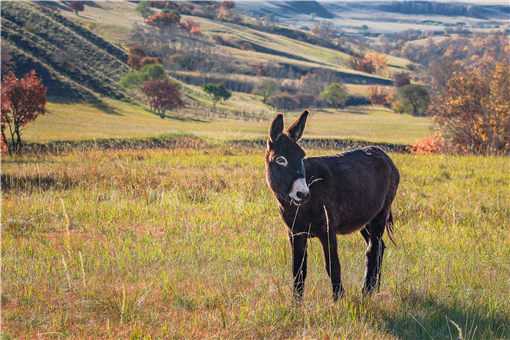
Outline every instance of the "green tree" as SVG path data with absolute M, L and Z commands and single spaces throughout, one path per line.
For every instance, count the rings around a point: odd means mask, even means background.
M 162 80 L 167 77 L 164 68 L 161 64 L 148 64 L 143 67 L 139 70 L 131 71 L 127 73 L 120 79 L 119 84 L 123 87 L 127 89 L 133 89 L 141 87 L 145 81 L 156 80 Z
M 275 93 L 279 91 L 279 85 L 275 82 L 271 80 L 264 80 L 256 89 L 256 93 L 263 97 L 263 102 L 266 103 L 267 99 L 273 95 Z
M 213 101 L 213 108 L 216 109 L 216 105 L 219 100 L 223 101 L 228 100 L 231 96 L 231 92 L 226 89 L 223 84 L 218 85 L 214 84 L 206 84 L 203 89 L 206 93 L 210 95 Z
M 411 84 L 398 88 L 397 92 L 397 96 L 399 103 L 399 105 L 403 112 L 411 113 L 411 114 L 420 116 L 425 114 L 427 110 L 430 100 L 429 92 L 424 86 Z
M 320 95 L 320 98 L 325 101 L 330 105 L 336 108 L 340 108 L 344 106 L 348 98 L 348 92 L 344 85 L 340 83 L 336 82 L 337 83 L 332 83 L 326 86 Z
M 150 4 L 148 0 L 141 0 L 138 4 L 136 8 L 137 12 L 144 18 L 147 18 L 154 14 L 154 11 L 151 9 Z

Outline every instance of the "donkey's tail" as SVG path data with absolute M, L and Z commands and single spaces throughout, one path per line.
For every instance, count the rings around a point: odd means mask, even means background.
M 393 226 L 394 226 L 393 218 L 391 210 L 389 210 L 385 226 L 387 231 L 388 236 L 393 245 L 397 246 L 397 245 L 393 238 L 394 232 Z

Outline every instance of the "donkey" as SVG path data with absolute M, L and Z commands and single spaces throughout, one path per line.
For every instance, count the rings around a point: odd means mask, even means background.
M 380 286 L 382 261 L 385 247 L 382 237 L 386 228 L 391 241 L 393 221 L 391 210 L 391 205 L 395 197 L 400 178 L 398 170 L 387 154 L 378 147 L 371 146 L 347 152 L 333 156 L 305 158 L 305 152 L 297 143 L 302 136 L 308 114 L 305 110 L 296 121 L 284 132 L 283 114 L 278 114 L 271 124 L 265 159 L 266 179 L 279 204 L 280 213 L 288 228 L 293 258 L 293 296 L 298 300 L 302 300 L 307 272 L 307 238 L 319 237 L 324 252 L 326 271 L 330 277 L 335 301 L 343 295 L 340 264 L 337 249 L 337 234 L 345 234 L 360 231 L 367 244 L 366 257 L 366 267 L 362 291 L 364 297 Z

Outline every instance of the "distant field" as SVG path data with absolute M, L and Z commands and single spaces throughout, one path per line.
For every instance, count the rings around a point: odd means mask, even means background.
M 263 175 L 263 150 L 234 149 L 221 147 L 201 151 L 188 149 L 164 150 L 76 152 L 60 156 L 28 156 L 2 159 L 2 337 L 23 338 L 288 338 L 409 339 L 510 339 L 510 306 L 508 302 L 510 267 L 510 237 L 508 231 L 510 191 L 509 158 L 392 155 L 403 176 L 394 207 L 397 246 L 388 245 L 383 266 L 381 291 L 368 300 L 361 300 L 360 289 L 363 272 L 365 245 L 360 234 L 339 237 L 339 248 L 346 296 L 337 304 L 331 303 L 329 281 L 324 270 L 322 251 L 316 239 L 310 242 L 309 271 L 304 304 L 295 306 L 291 301 L 290 253 L 286 230 L 279 217 L 274 199 L 267 190 Z
M 86 104 L 66 104 L 48 103 L 48 112 L 29 125 L 25 132 L 26 140 L 34 142 L 42 142 L 54 140 L 78 140 L 100 138 L 122 138 L 154 136 L 171 133 L 189 133 L 208 138 L 219 140 L 258 138 L 265 138 L 270 120 L 273 116 L 274 112 L 250 95 L 236 93 L 223 109 L 244 107 L 248 111 L 260 112 L 260 120 L 246 120 L 226 118 L 197 119 L 200 115 L 205 116 L 206 109 L 189 109 L 196 114 L 188 118 L 182 118 L 181 113 L 177 115 L 169 113 L 173 118 L 162 119 L 138 106 L 114 100 L 104 100 L 110 109 L 99 108 Z M 309 137 L 336 138 L 407 144 L 412 143 L 431 134 L 431 118 L 420 118 L 407 115 L 397 114 L 382 108 L 372 107 L 352 107 L 341 111 L 331 109 L 318 111 L 313 110 L 305 134 Z M 287 119 L 292 119 L 296 114 L 290 113 Z

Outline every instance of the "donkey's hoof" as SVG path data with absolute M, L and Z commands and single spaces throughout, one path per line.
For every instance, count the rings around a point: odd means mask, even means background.
M 344 296 L 345 292 L 346 291 L 342 288 L 341 287 L 338 291 L 334 292 L 333 293 L 333 301 L 335 302 L 342 298 Z

